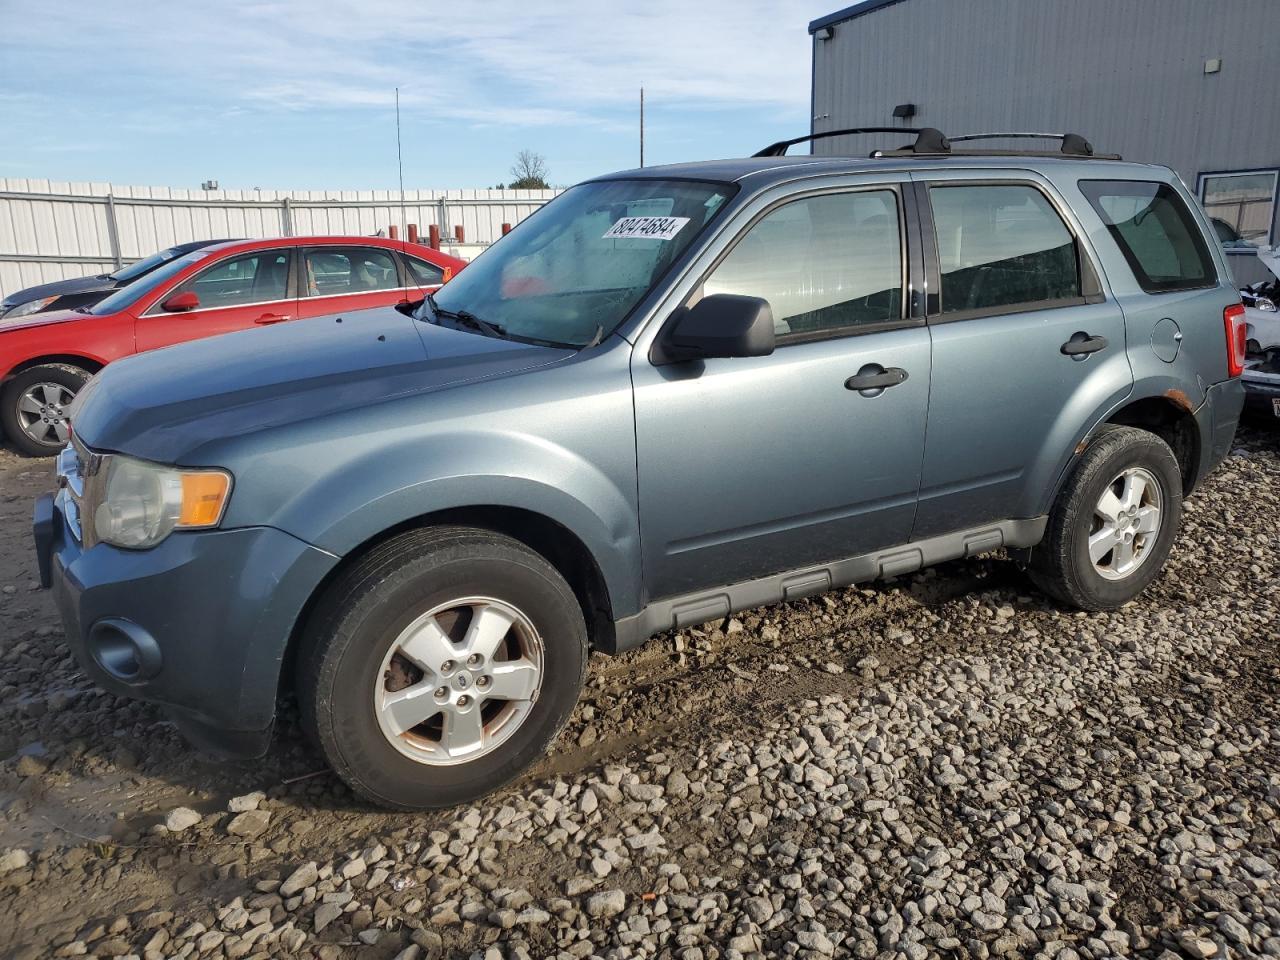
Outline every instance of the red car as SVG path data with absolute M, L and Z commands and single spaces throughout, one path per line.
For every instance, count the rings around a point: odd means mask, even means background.
M 66 411 L 75 394 L 94 372 L 121 357 L 182 342 L 267 324 L 417 300 L 449 279 L 466 263 L 427 247 L 387 239 L 363 237 L 294 237 L 226 242 L 187 253 L 88 308 L 37 314 L 7 322 L 0 317 L 0 428 L 18 450 L 34 456 L 55 454 L 69 439 Z

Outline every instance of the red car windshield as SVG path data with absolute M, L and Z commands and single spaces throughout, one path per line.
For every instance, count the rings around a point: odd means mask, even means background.
M 148 293 L 165 283 L 188 266 L 210 256 L 206 250 L 196 250 L 174 260 L 120 289 L 86 310 L 91 315 L 100 316 L 115 313 L 132 305 Z

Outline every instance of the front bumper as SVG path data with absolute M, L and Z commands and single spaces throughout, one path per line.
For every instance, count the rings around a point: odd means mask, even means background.
M 70 646 L 83 669 L 97 684 L 116 694 L 162 704 L 172 713 L 180 728 L 198 744 L 229 755 L 252 756 L 265 752 L 270 740 L 281 667 L 290 637 L 307 600 L 337 562 L 336 557 L 272 527 L 174 533 L 154 549 L 135 551 L 99 544 L 83 550 L 63 515 L 63 493 L 56 499 L 48 494 L 37 502 L 33 529 L 42 582 L 52 587 Z

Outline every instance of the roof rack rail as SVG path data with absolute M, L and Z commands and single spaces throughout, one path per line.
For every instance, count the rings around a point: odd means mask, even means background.
M 857 127 L 821 132 L 776 142 L 757 152 L 753 157 L 774 157 L 785 156 L 789 147 L 803 143 L 837 136 L 863 134 L 882 133 L 915 134 L 917 139 L 911 146 L 900 148 L 905 152 L 936 153 L 949 151 L 948 139 L 936 128 L 872 127 Z
M 891 150 L 875 150 L 869 155 L 873 157 L 889 157 L 915 155 L 944 156 L 953 155 L 1048 156 L 1062 156 L 1116 160 L 1123 159 L 1117 154 L 1096 154 L 1092 145 L 1084 136 L 1072 133 L 1021 132 L 1002 132 L 962 135 L 949 138 L 939 130 L 931 127 L 915 128 L 875 126 L 847 128 L 811 134 L 773 143 L 756 153 L 755 157 L 784 157 L 791 146 L 837 136 L 888 133 L 913 134 L 917 137 L 912 144 Z M 951 145 L 965 142 L 995 139 L 1048 139 L 1061 141 L 1060 151 L 1018 150 L 953 150 Z
M 995 132 L 990 133 L 963 135 L 948 138 L 948 149 L 933 152 L 938 155 L 1048 156 L 1066 156 L 1070 157 L 1115 160 L 1123 159 L 1117 154 L 1097 154 L 1089 140 L 1078 134 L 1070 133 L 1025 132 Z M 1061 141 L 1060 151 L 1025 150 L 951 150 L 950 144 L 993 139 L 1048 139 Z M 877 151 L 872 155 L 882 157 L 898 156 L 922 152 L 917 150 L 894 150 L 890 151 Z

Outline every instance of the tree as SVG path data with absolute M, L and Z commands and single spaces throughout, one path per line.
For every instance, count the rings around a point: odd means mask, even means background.
M 548 172 L 547 164 L 543 156 L 530 150 L 526 149 L 520 151 L 510 171 L 514 179 L 508 188 L 517 189 L 546 189 L 549 185 L 546 179 Z

